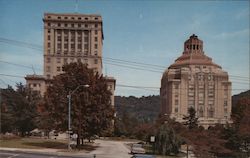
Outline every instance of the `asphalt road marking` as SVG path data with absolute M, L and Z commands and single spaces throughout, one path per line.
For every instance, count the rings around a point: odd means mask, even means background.
M 12 156 L 10 156 L 7 158 L 12 158 L 17 156 L 21 154 L 16 154 Z

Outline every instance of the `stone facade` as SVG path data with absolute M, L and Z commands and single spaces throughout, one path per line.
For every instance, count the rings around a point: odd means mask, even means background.
M 184 52 L 180 57 L 176 59 L 174 63 L 168 67 L 168 68 L 163 74 L 161 82 L 160 94 L 161 98 L 161 115 L 168 115 L 172 118 L 174 118 L 179 122 L 183 122 L 183 116 L 188 114 L 188 107 L 194 107 L 199 118 L 199 124 L 206 128 L 214 125 L 217 123 L 224 124 L 231 122 L 230 118 L 231 112 L 231 83 L 228 76 L 227 72 L 223 71 L 220 66 L 212 62 L 212 59 L 204 54 L 203 49 L 203 41 L 199 39 L 196 35 L 192 35 L 184 44 Z
M 65 14 L 45 13 L 43 18 L 44 26 L 44 75 L 27 75 L 25 78 L 28 86 L 34 90 L 40 91 L 42 95 L 46 92 L 46 88 L 49 83 L 50 79 L 59 74 L 63 73 L 63 65 L 68 63 L 75 62 L 81 62 L 88 65 L 88 68 L 92 69 L 99 74 L 102 75 L 102 49 L 104 36 L 103 33 L 102 18 L 100 15 L 88 14 Z M 115 79 L 111 77 L 104 77 L 107 78 L 108 87 L 113 94 L 111 98 L 112 105 L 114 105 L 114 97 L 115 83 Z

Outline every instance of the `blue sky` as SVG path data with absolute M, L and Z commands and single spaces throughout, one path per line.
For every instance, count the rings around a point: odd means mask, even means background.
M 144 1 L 140 0 L 101 0 L 97 1 L 83 0 L 78 0 L 78 12 L 85 14 L 101 14 L 103 18 L 104 34 L 104 41 L 103 56 L 125 60 L 165 66 L 166 69 L 176 58 L 182 54 L 184 41 L 188 39 L 190 35 L 195 34 L 204 41 L 204 52 L 210 57 L 212 57 L 214 62 L 222 66 L 223 69 L 228 72 L 233 85 L 233 89 L 232 93 L 236 94 L 250 88 L 249 77 L 249 1 L 178 1 L 148 0 Z M 44 12 L 67 13 L 71 13 L 76 11 L 75 0 L 0 0 L 0 37 L 3 38 L 21 41 L 43 46 L 43 24 L 42 20 Z M 104 59 L 104 73 L 113 76 L 117 79 L 117 84 L 150 87 L 160 87 L 160 82 L 162 73 L 130 69 L 109 64 Z M 43 64 L 43 52 L 38 50 L 12 45 L 0 42 L 0 60 L 34 67 L 37 74 L 42 74 Z M 117 86 L 115 95 L 136 96 L 159 94 L 159 90 L 153 90 L 129 88 L 121 87 Z M 33 70 L 29 68 L 15 66 L 0 62 L 0 74 L 7 74 L 24 76 L 27 74 L 32 74 Z M 4 88 L 7 84 L 14 85 L 18 81 L 26 83 L 24 79 L 4 76 L 0 76 L 0 87 Z M 157 71 L 163 72 L 164 70 L 159 68 Z

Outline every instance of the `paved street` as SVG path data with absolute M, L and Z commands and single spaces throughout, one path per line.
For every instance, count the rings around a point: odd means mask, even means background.
M 97 140 L 94 142 L 99 143 L 99 147 L 95 150 L 89 153 L 91 155 L 96 155 L 96 158 L 130 158 L 132 155 L 129 154 L 130 152 L 129 148 L 124 144 L 129 142 L 120 141 L 102 140 Z
M 81 152 L 64 152 L 56 150 L 48 149 L 36 149 L 38 150 L 27 149 L 7 148 L 0 150 L 0 157 L 3 158 L 67 158 L 71 157 L 78 158 L 94 158 L 95 155 L 95 158 L 130 158 L 132 155 L 129 154 L 130 150 L 129 149 L 126 145 L 126 143 L 131 143 L 129 142 L 120 141 L 104 140 L 96 140 L 95 143 L 99 145 L 96 149 L 96 150 L 89 152 L 91 153 Z
M 91 158 L 93 157 L 74 156 L 75 157 L 71 156 L 64 156 L 59 154 L 55 155 L 57 154 L 50 154 L 34 153 L 25 153 L 21 151 L 6 151 L 0 150 L 0 157 L 3 158 L 70 158 L 71 157 L 76 158 Z

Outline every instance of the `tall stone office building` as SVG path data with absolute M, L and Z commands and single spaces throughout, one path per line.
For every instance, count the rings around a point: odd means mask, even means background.
M 45 13 L 43 18 L 44 26 L 44 75 L 27 75 L 25 78 L 28 86 L 34 90 L 40 91 L 43 96 L 50 79 L 59 74 L 63 73 L 62 67 L 65 64 L 73 62 L 81 62 L 87 64 L 88 68 L 92 69 L 96 72 L 101 75 L 103 66 L 102 61 L 102 49 L 104 36 L 103 33 L 103 28 L 102 17 L 99 15 L 73 14 L 63 14 Z M 112 93 L 111 102 L 114 106 L 114 101 L 115 79 L 112 77 L 106 77 L 107 82 L 108 86 Z
M 207 128 L 216 124 L 216 123 L 223 124 L 230 123 L 231 107 L 231 83 L 229 80 L 228 73 L 222 70 L 221 66 L 218 65 L 212 62 L 212 59 L 204 54 L 203 47 L 203 41 L 199 39 L 196 35 L 192 35 L 184 44 L 184 50 L 181 56 L 175 60 L 175 62 L 171 65 L 168 68 L 163 74 L 161 81 L 160 95 L 161 97 L 161 115 L 168 115 L 172 118 L 174 118 L 179 122 L 183 122 L 183 116 L 188 114 L 188 107 L 194 107 L 196 111 L 198 118 L 199 124 Z

